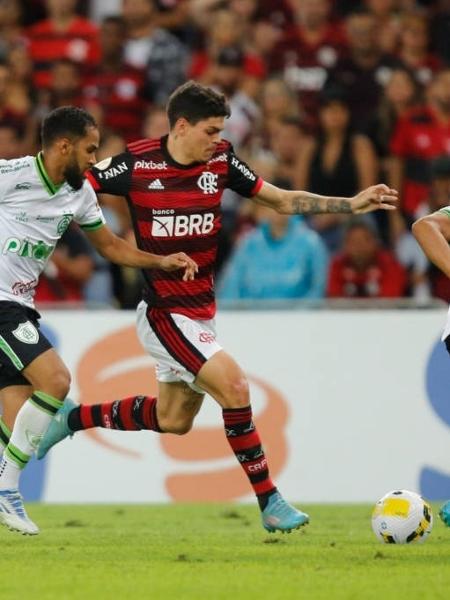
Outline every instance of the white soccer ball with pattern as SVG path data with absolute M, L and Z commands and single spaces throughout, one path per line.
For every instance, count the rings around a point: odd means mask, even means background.
M 377 502 L 372 513 L 372 528 L 378 539 L 386 543 L 404 544 L 422 542 L 426 539 L 432 530 L 433 518 L 430 505 L 417 493 L 406 490 L 396 490 L 388 493 Z

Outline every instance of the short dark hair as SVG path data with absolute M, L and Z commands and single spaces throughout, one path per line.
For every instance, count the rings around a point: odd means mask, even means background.
M 98 127 L 95 119 L 86 111 L 80 108 L 72 106 L 64 106 L 51 111 L 45 118 L 42 124 L 41 131 L 42 147 L 48 147 L 56 140 L 65 137 L 72 139 L 80 138 L 86 135 L 88 127 Z
M 200 84 L 193 81 L 189 81 L 176 89 L 169 98 L 167 106 L 167 112 L 170 128 L 173 127 L 179 118 L 185 118 L 190 124 L 194 125 L 200 121 L 212 117 L 230 117 L 230 109 L 228 104 L 224 95 Z

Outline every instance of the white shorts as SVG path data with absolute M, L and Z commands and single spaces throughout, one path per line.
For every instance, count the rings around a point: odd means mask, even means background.
M 157 360 L 156 371 L 157 381 L 169 383 L 183 381 L 196 391 L 202 393 L 201 389 L 193 383 L 203 364 L 216 353 L 222 349 L 216 340 L 215 320 L 193 320 L 186 316 L 180 314 L 151 310 L 145 301 L 141 301 L 137 308 L 137 331 L 140 342 L 148 353 Z

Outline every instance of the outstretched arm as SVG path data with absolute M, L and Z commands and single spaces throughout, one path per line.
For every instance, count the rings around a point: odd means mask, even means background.
M 412 229 L 413 234 L 427 257 L 434 264 L 450 279 L 450 216 L 442 212 L 437 212 L 420 219 L 413 224 Z
M 86 233 L 88 237 L 94 246 L 101 255 L 112 262 L 126 266 L 141 268 L 152 268 L 161 269 L 165 271 L 175 271 L 180 269 L 184 269 L 183 281 L 193 280 L 198 269 L 197 264 L 189 257 L 184 253 L 179 253 L 163 256 L 153 254 L 139 250 L 128 242 L 117 236 L 105 225 L 96 230 Z
M 395 210 L 399 192 L 383 184 L 372 186 L 349 198 L 341 197 L 328 197 L 304 191 L 290 191 L 284 190 L 265 182 L 253 199 L 260 203 L 270 207 L 281 213 L 288 214 L 304 214 L 337 213 L 360 214 L 371 212 L 378 209 L 389 210 Z

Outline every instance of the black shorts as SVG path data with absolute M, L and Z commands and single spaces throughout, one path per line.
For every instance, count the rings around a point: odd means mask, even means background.
M 40 314 L 35 310 L 15 302 L 5 301 L 0 301 L 0 389 L 13 385 L 29 385 L 29 381 L 22 375 L 22 370 L 36 358 L 53 346 L 39 329 Z

